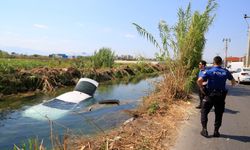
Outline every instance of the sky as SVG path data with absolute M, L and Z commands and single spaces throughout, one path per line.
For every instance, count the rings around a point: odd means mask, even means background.
M 64 53 L 70 55 L 91 55 L 97 50 L 103 47 L 111 48 L 117 55 L 126 55 L 141 56 L 149 58 L 154 58 L 156 52 L 160 52 L 151 43 L 139 35 L 132 23 L 137 23 L 153 35 L 160 43 L 158 27 L 159 20 L 165 20 L 169 26 L 173 26 L 177 21 L 177 12 L 180 7 L 185 9 L 190 1 L 191 3 L 192 11 L 197 10 L 203 12 L 208 0 L 120 0 L 24 0 L 0 0 L 0 49 L 9 52 L 13 52 L 25 54 L 33 54 L 48 55 L 54 53 Z M 248 42 L 247 22 L 243 17 L 245 13 L 250 16 L 250 0 L 217 0 L 218 6 L 215 12 L 216 16 L 214 21 L 206 35 L 206 44 L 202 58 L 210 62 L 215 55 L 225 56 L 225 44 L 222 38 L 230 38 L 231 40 L 228 46 L 228 56 L 244 56 L 247 52 Z M 250 17 L 248 22 L 250 25 Z

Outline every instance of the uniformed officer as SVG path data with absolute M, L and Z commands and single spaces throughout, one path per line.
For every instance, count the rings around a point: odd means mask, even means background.
M 206 61 L 202 60 L 201 60 L 199 64 L 199 68 L 200 70 L 198 76 L 198 78 L 203 76 L 205 74 L 206 70 L 205 66 L 206 68 Z M 195 107 L 198 109 L 200 109 L 202 105 L 202 100 L 204 99 L 205 95 L 206 94 L 202 94 L 204 93 L 199 89 L 199 101 L 200 99 L 198 106 Z M 203 91 L 205 87 L 206 89 L 207 82 L 205 81 L 201 84 L 203 84 Z
M 201 120 L 202 128 L 201 135 L 205 137 L 208 137 L 207 126 L 208 118 L 208 114 L 213 106 L 214 106 L 215 110 L 215 115 L 214 132 L 213 136 L 215 137 L 219 137 L 220 136 L 219 129 L 221 125 L 222 121 L 222 117 L 224 112 L 225 106 L 225 100 L 227 93 L 226 85 L 226 81 L 227 79 L 231 80 L 231 84 L 234 86 L 236 82 L 231 74 L 228 70 L 221 67 L 222 63 L 222 59 L 220 56 L 216 56 L 213 60 L 213 66 L 211 69 L 206 71 L 206 72 L 203 76 L 198 78 L 197 83 L 200 88 L 201 91 L 206 95 L 202 105 L 201 112 Z M 206 80 L 208 81 L 206 91 L 203 90 L 202 86 L 203 88 L 202 82 Z

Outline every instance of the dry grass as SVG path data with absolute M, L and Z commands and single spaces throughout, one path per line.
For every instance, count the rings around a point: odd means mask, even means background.
M 162 111 L 157 111 L 157 113 L 153 115 L 143 114 L 141 115 L 133 121 L 127 124 L 122 126 L 118 129 L 112 131 L 106 134 L 107 135 L 101 134 L 91 138 L 76 136 L 72 136 L 63 142 L 64 147 L 70 147 L 70 149 L 93 150 L 106 150 L 111 149 L 115 150 L 140 149 L 153 149 L 158 150 L 162 149 L 166 150 L 170 148 L 174 143 L 176 139 L 178 128 L 179 128 L 187 113 L 188 107 L 190 107 L 189 103 L 183 101 L 179 101 L 171 104 L 166 112 Z

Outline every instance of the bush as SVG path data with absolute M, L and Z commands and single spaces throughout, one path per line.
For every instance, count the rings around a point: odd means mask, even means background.
M 112 52 L 110 48 L 101 48 L 99 51 L 94 53 L 94 56 L 92 56 L 92 63 L 94 68 L 109 67 L 111 68 L 113 66 L 114 62 L 114 52 Z
M 157 102 L 153 102 L 148 108 L 148 111 L 149 115 L 155 114 L 156 112 L 159 108 L 159 104 Z
M 4 58 L 9 57 L 9 56 L 8 52 L 1 50 L 0 51 L 0 58 Z

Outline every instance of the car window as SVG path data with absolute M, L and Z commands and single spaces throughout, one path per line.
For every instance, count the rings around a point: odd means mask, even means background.
M 243 71 L 250 71 L 250 69 L 246 68 L 248 69 L 243 69 Z
M 67 102 L 57 99 L 53 99 L 53 100 L 43 103 L 42 105 L 47 106 L 53 108 L 55 108 L 65 110 L 69 110 L 73 108 L 76 104 L 77 103 Z
M 235 71 L 237 72 L 241 72 L 241 68 L 239 68 Z
M 97 87 L 92 83 L 87 81 L 82 81 L 78 83 L 74 89 L 74 91 L 77 91 L 88 94 L 88 95 L 93 96 L 93 94 L 94 94 Z
M 80 110 L 84 108 L 88 107 L 96 103 L 96 99 L 92 97 L 91 97 L 87 99 L 85 99 L 85 100 L 80 102 L 75 106 L 74 106 L 73 110 L 75 111 Z

